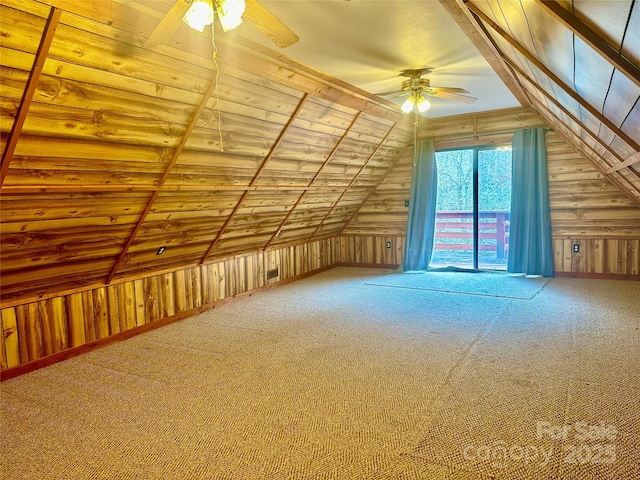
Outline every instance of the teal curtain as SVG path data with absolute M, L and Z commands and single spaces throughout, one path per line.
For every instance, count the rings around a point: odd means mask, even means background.
M 507 272 L 548 277 L 553 276 L 553 256 L 549 202 L 546 145 L 546 128 L 519 129 L 515 132 L 512 145 L 512 187 L 509 246 Z
M 431 259 L 434 243 L 437 191 L 437 170 L 433 140 L 421 141 L 416 142 L 415 161 L 412 172 L 412 179 L 406 240 L 403 266 L 404 270 L 420 270 L 427 269 Z

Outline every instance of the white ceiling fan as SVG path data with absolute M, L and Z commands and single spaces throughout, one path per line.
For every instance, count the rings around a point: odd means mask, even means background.
M 408 96 L 407 100 L 402 104 L 401 108 L 404 113 L 409 113 L 414 110 L 418 113 L 422 113 L 428 110 L 432 106 L 425 96 L 429 96 L 451 100 L 470 104 L 476 102 L 478 98 L 470 96 L 470 92 L 462 88 L 454 87 L 432 87 L 429 80 L 421 77 L 433 71 L 429 68 L 424 68 L 420 69 L 412 69 L 404 70 L 398 75 L 408 77 L 408 80 L 403 81 L 399 90 L 395 90 L 379 93 L 376 95 L 388 97 L 391 99 L 406 96 Z

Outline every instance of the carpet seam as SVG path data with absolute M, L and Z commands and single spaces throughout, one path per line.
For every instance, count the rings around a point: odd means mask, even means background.
M 518 297 L 499 295 L 484 294 L 478 293 L 463 292 L 451 290 L 433 289 L 417 287 L 410 287 L 391 285 L 385 285 L 365 282 L 364 284 L 370 286 L 375 286 L 387 288 L 393 288 L 413 290 L 422 291 L 426 291 L 444 293 L 464 295 L 477 296 L 493 298 L 501 298 L 517 300 L 523 300 L 528 301 L 533 299 L 539 292 L 534 293 L 532 297 Z

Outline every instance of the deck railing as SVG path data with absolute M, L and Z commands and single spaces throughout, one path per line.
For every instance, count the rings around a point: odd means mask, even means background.
M 473 250 L 473 211 L 439 211 L 436 218 L 435 233 L 435 254 L 439 251 L 458 251 Z M 501 262 L 505 261 L 509 245 L 509 224 L 510 216 L 508 211 L 503 210 L 479 211 L 479 253 L 485 252 L 489 254 L 494 253 L 496 261 Z

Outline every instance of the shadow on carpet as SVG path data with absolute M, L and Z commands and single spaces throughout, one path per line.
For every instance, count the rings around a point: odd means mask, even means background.
M 513 276 L 503 273 L 483 272 L 445 271 L 421 271 L 419 272 L 407 272 L 387 275 L 365 282 L 366 285 L 419 290 L 497 297 L 516 299 L 532 300 L 547 284 L 552 278 L 529 278 L 522 276 Z

